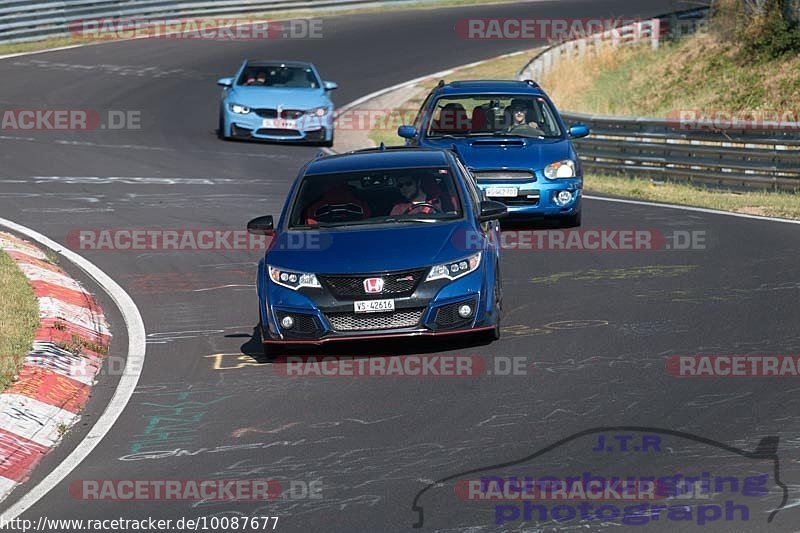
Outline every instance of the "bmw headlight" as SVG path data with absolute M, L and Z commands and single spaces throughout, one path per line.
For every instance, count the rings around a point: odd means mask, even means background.
M 555 162 L 550 164 L 545 167 L 544 172 L 545 177 L 549 179 L 568 178 L 575 177 L 575 163 L 571 160 L 562 160 L 564 161 Z
M 329 111 L 329 109 L 325 107 L 320 107 L 312 109 L 306 111 L 306 114 L 312 116 L 322 117 L 326 115 Z
M 480 264 L 482 254 L 480 252 L 464 259 L 444 264 L 436 265 L 432 267 L 425 281 L 431 281 L 441 279 L 447 279 L 454 280 L 463 276 L 477 269 Z
M 271 266 L 268 266 L 269 276 L 273 282 L 284 287 L 296 290 L 303 287 L 309 287 L 320 288 L 321 286 L 314 273 L 305 273 L 286 270 Z
M 229 108 L 233 113 L 242 114 L 246 114 L 250 113 L 250 108 L 246 106 L 238 104 L 232 103 L 230 105 L 229 103 Z

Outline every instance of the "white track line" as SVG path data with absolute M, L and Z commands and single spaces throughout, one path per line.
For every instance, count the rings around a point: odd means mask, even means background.
M 10 507 L 0 517 L 0 522 L 6 523 L 14 519 L 35 504 L 67 476 L 86 458 L 108 433 L 125 408 L 137 384 L 142 371 L 145 357 L 145 327 L 139 311 L 131 297 L 115 281 L 96 266 L 81 256 L 43 235 L 33 230 L 0 217 L 0 226 L 4 226 L 33 240 L 53 250 L 77 266 L 102 287 L 119 309 L 125 322 L 129 340 L 126 364 L 122 375 L 113 397 L 104 411 L 87 435 L 65 459 L 37 485 Z
M 744 214 L 706 208 L 679 205 L 632 200 L 612 198 L 600 197 L 588 195 L 584 195 L 583 198 L 587 199 L 603 201 L 664 208 L 698 212 L 709 214 L 729 216 L 763 221 L 796 224 L 800 224 L 800 220 L 795 220 L 772 217 Z

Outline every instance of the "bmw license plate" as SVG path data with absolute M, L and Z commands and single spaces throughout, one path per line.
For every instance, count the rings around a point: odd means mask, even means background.
M 282 119 L 262 119 L 262 128 L 287 129 L 297 129 L 297 120 Z
M 487 197 L 516 197 L 518 194 L 518 187 L 488 187 L 484 190 Z
M 355 313 L 367 313 L 390 312 L 395 310 L 395 303 L 394 299 L 384 299 L 380 300 L 354 301 L 354 309 Z

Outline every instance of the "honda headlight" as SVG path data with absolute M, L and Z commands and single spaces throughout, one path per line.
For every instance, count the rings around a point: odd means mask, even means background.
M 431 281 L 441 279 L 447 279 L 454 280 L 463 276 L 477 269 L 480 264 L 482 254 L 480 252 L 464 259 L 444 264 L 436 265 L 432 267 L 425 281 Z
M 309 287 L 320 288 L 321 286 L 314 273 L 305 273 L 286 270 L 271 266 L 268 266 L 269 275 L 271 280 L 278 285 L 295 290 L 305 287 Z
M 246 106 L 238 104 L 233 103 L 229 105 L 230 110 L 234 113 L 239 114 L 246 114 L 250 113 L 250 108 Z
M 555 162 L 545 167 L 544 172 L 545 177 L 549 179 L 568 178 L 575 177 L 575 163 L 571 160 L 562 160 L 564 161 Z

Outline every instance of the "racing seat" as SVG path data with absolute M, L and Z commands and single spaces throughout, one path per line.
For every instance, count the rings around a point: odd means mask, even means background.
M 432 130 L 439 132 L 461 132 L 470 130 L 470 122 L 465 109 L 460 103 L 447 103 L 441 110 L 438 121 L 435 119 Z
M 471 123 L 473 132 L 477 132 L 488 131 L 489 129 L 488 125 L 489 123 L 486 110 L 481 106 L 477 106 L 472 110 Z
M 445 212 L 455 211 L 455 207 L 458 203 L 455 194 L 450 193 L 446 193 L 433 177 L 427 176 L 421 179 L 420 187 L 426 194 L 429 199 L 437 198 L 441 204 L 441 208 Z
M 305 224 L 313 225 L 322 222 L 339 222 L 356 221 L 370 218 L 371 212 L 370 206 L 358 197 L 352 187 L 345 184 L 337 184 L 330 187 L 321 198 L 309 206 L 304 213 Z

